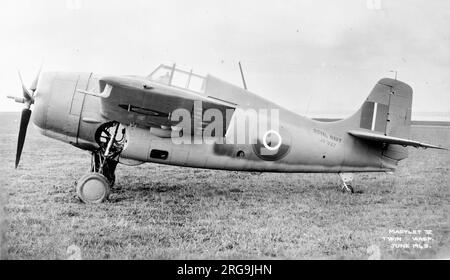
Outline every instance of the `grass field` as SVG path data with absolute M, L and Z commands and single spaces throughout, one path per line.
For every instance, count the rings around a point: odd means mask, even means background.
M 402 162 L 395 175 L 379 174 L 359 174 L 354 178 L 355 194 L 351 195 L 338 191 L 339 176 L 331 174 L 262 174 L 215 171 L 146 164 L 135 167 L 118 165 L 116 186 L 109 202 L 99 205 L 85 205 L 77 200 L 73 183 L 87 171 L 90 155 L 69 145 L 41 136 L 30 124 L 20 167 L 14 171 L 14 162 L 19 113 L 11 114 L 3 113 L 0 137 L 0 179 L 2 191 L 0 199 L 4 206 L 8 221 L 2 225 L 5 232 L 2 257 L 10 259 L 65 259 L 69 257 L 68 246 L 74 245 L 80 248 L 83 259 L 166 259 L 267 258 L 288 259 L 323 258 L 327 259 L 408 258 L 450 258 L 450 196 L 449 181 L 450 151 L 410 149 L 410 158 Z M 410 235 L 389 232 L 403 230 L 432 230 L 431 248 L 423 249 L 414 248 L 404 249 L 392 248 L 392 243 L 386 237 L 400 237 L 403 244 Z M 411 137 L 416 139 L 450 146 L 450 127 L 415 126 Z

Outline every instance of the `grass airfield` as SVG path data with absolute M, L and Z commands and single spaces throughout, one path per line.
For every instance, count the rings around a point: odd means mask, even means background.
M 0 201 L 5 213 L 0 210 L 0 225 L 3 232 L 1 257 L 9 259 L 71 259 L 74 253 L 67 248 L 75 244 L 82 259 L 324 259 L 359 259 L 450 258 L 450 186 L 449 181 L 450 151 L 428 150 L 410 148 L 410 157 L 402 162 L 394 175 L 382 174 L 356 174 L 354 181 L 355 194 L 351 195 L 338 191 L 339 177 L 334 174 L 283 174 L 216 171 L 149 164 L 132 167 L 119 165 L 116 172 L 117 181 L 108 203 L 97 205 L 85 205 L 76 198 L 74 182 L 89 170 L 90 154 L 58 141 L 39 135 L 30 123 L 20 167 L 15 171 L 14 162 L 20 113 L 0 113 L 3 124 L 0 136 L 0 155 L 2 162 L 0 169 Z M 432 143 L 450 146 L 450 127 L 428 126 L 413 126 L 412 138 Z M 411 241 L 412 237 L 430 237 L 426 242 Z M 403 233 L 402 230 L 421 230 L 422 234 Z M 405 243 L 418 245 L 410 248 L 395 247 Z M 424 234 L 424 230 L 432 230 L 431 234 Z

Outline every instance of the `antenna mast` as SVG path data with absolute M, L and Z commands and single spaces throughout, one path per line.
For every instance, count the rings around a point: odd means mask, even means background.
M 245 81 L 244 74 L 242 68 L 240 60 L 238 63 L 240 71 L 243 84 L 244 89 L 247 90 L 247 86 Z

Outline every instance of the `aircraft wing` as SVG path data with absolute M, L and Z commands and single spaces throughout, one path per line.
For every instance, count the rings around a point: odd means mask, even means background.
M 389 136 L 384 136 L 386 135 L 371 132 L 362 130 L 351 130 L 353 131 L 348 131 L 349 134 L 357 138 L 358 138 L 370 141 L 385 143 L 390 144 L 395 144 L 405 146 L 412 146 L 418 148 L 418 147 L 427 148 L 442 149 L 447 150 L 446 148 L 429 144 L 416 141 L 407 139 Z
M 169 128 L 177 124 L 182 119 L 175 121 L 171 121 L 171 115 L 175 109 L 184 109 L 188 111 L 193 120 L 195 114 L 201 118 L 204 111 L 212 108 L 220 110 L 225 122 L 226 111 L 234 108 L 215 100 L 210 99 L 197 93 L 155 83 L 142 77 L 116 76 L 104 77 L 99 79 L 100 87 L 100 93 L 95 92 L 81 91 L 80 92 L 91 95 L 97 96 L 101 98 L 101 113 L 106 119 L 114 120 L 126 125 L 133 124 L 148 127 Z M 202 130 L 207 124 L 207 122 L 201 122 Z M 195 104 L 201 104 L 201 107 L 193 105 L 197 101 L 202 101 Z M 222 126 L 226 132 L 226 124 Z M 190 130 L 193 134 L 196 128 Z

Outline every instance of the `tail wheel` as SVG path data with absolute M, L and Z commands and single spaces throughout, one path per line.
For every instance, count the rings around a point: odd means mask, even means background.
M 347 183 L 348 184 L 346 184 L 342 186 L 342 191 L 345 193 L 352 193 L 352 194 L 354 193 L 354 189 L 353 189 L 352 185 L 351 185 Z

